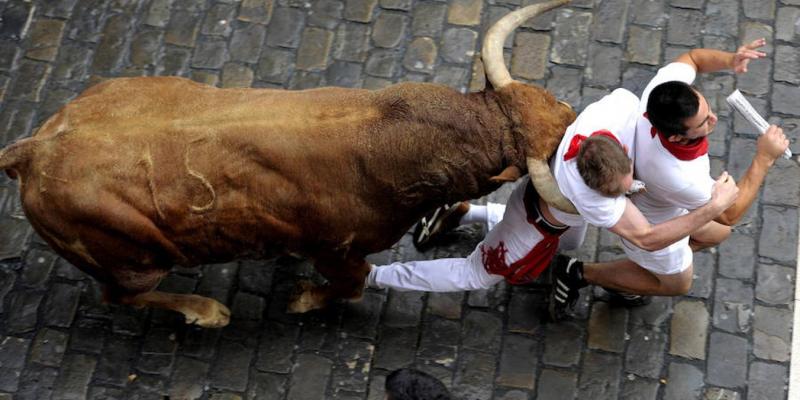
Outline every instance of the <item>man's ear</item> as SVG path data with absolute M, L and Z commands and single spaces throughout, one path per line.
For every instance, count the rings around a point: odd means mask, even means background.
M 674 134 L 675 135 L 671 135 L 667 138 L 668 142 L 674 143 L 682 141 L 683 137 L 684 136 L 680 135 Z

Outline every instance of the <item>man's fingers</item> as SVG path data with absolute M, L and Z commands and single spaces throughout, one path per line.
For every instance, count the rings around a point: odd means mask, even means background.
M 744 46 L 750 49 L 756 49 L 756 48 L 764 46 L 766 44 L 766 40 L 765 38 L 761 38 L 755 40 L 750 43 Z

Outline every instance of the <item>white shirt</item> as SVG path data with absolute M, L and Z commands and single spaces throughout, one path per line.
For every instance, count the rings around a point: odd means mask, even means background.
M 553 173 L 560 190 L 575 206 L 580 215 L 569 214 L 550 207 L 554 217 L 566 225 L 575 226 L 583 224 L 584 220 L 593 225 L 603 228 L 609 228 L 617 224 L 626 207 L 626 196 L 608 197 L 590 188 L 586 185 L 577 168 L 577 158 L 565 161 L 564 156 L 573 137 L 577 134 L 588 136 L 599 130 L 609 130 L 627 149 L 628 158 L 633 159 L 635 147 L 635 136 L 639 99 L 632 93 L 624 89 L 618 89 L 587 107 L 567 129 L 558 149 L 550 162 Z
M 658 137 L 651 134 L 652 125 L 645 116 L 649 94 L 655 86 L 668 81 L 680 81 L 691 85 L 696 76 L 696 71 L 688 64 L 675 62 L 662 67 L 644 90 L 637 115 L 635 172 L 636 178 L 644 182 L 647 190 L 632 196 L 631 200 L 652 224 L 657 224 L 684 214 L 705 204 L 710 200 L 714 181 L 710 176 L 709 156 L 706 154 L 692 160 L 684 161 L 677 158 L 665 148 Z

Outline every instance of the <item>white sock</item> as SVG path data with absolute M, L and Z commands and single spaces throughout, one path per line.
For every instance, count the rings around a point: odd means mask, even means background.
M 467 212 L 460 220 L 459 224 L 462 225 L 476 223 L 486 224 L 488 220 L 487 207 L 482 205 L 471 204 Z

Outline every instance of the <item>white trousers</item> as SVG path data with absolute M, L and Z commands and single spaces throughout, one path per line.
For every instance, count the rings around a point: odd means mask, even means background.
M 502 275 L 489 274 L 484 268 L 482 246 L 496 248 L 502 241 L 507 251 L 505 255 L 506 264 L 510 265 L 525 256 L 543 237 L 537 229 L 528 222 L 523 200 L 528 178 L 518 185 L 509 198 L 507 206 L 490 203 L 487 210 L 487 225 L 490 229 L 485 238 L 467 258 L 448 258 L 432 260 L 397 262 L 384 266 L 373 266 L 367 278 L 367 287 L 390 288 L 401 291 L 415 291 L 449 292 L 489 288 L 504 279 Z M 559 248 L 563 250 L 580 247 L 586 232 L 586 224 L 579 226 L 571 227 L 562 235 Z

